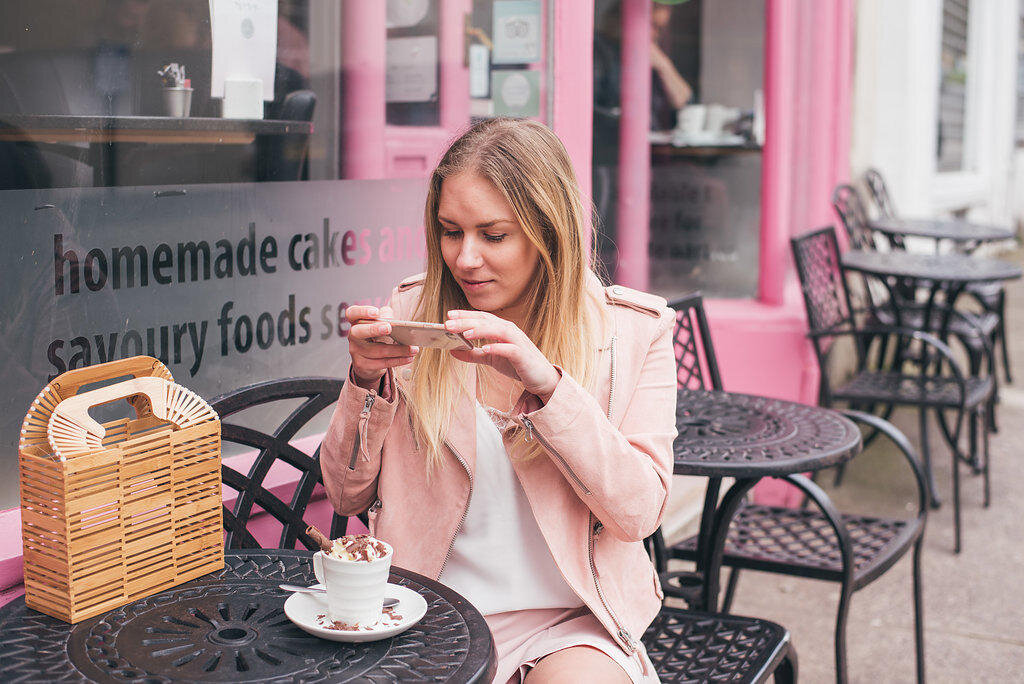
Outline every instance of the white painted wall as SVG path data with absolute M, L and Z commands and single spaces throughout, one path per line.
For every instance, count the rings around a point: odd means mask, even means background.
M 1013 130 L 1016 76 L 1017 0 L 976 0 L 971 3 L 968 76 L 967 134 L 964 171 L 953 173 L 938 173 L 935 157 L 942 7 L 941 0 L 859 0 L 857 5 L 851 177 L 858 179 L 866 168 L 874 165 L 885 174 L 899 212 L 905 215 L 940 215 L 967 208 L 970 219 L 1010 224 L 1021 212 L 1014 199 L 1014 161 Z

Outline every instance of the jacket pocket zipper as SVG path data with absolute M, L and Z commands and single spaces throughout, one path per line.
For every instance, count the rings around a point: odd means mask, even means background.
M 601 531 L 595 527 L 602 524 L 598 521 L 595 525 L 593 512 L 590 512 L 588 518 L 588 559 L 590 568 L 599 599 L 618 630 L 617 635 L 624 645 L 626 650 L 631 654 L 637 651 L 637 644 L 626 628 L 622 625 L 608 603 L 600 583 L 596 566 L 594 547 L 595 547 L 595 535 Z
M 456 539 L 465 521 L 473 494 L 474 484 L 472 474 L 467 464 L 461 455 L 446 440 L 444 443 L 454 455 L 467 474 L 470 486 L 469 493 L 462 515 L 456 528 L 451 538 L 447 551 L 436 579 L 440 578 L 453 550 Z
M 354 470 L 356 465 L 357 457 L 365 437 L 364 435 L 369 416 L 376 396 L 373 392 L 369 392 L 364 401 L 364 406 L 361 412 L 358 420 L 357 429 L 349 465 L 349 470 Z
M 535 431 L 532 421 L 526 416 L 522 414 L 521 419 L 526 429 L 526 440 L 528 441 L 534 437 L 541 443 L 544 448 L 562 464 L 564 470 L 583 492 L 587 495 L 591 495 L 592 493 L 575 473 L 566 461 L 541 434 Z

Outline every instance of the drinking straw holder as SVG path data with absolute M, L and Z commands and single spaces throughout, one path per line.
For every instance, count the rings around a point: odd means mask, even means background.
M 26 605 L 72 624 L 223 567 L 220 418 L 201 397 L 173 382 L 169 370 L 155 358 L 139 356 L 65 372 L 49 383 L 35 399 L 22 425 L 19 460 Z M 136 415 L 99 423 L 88 414 L 91 408 L 126 398 Z

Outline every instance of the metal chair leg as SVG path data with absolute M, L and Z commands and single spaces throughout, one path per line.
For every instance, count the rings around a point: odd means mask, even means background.
M 1008 345 L 1005 324 L 1005 290 L 999 294 L 997 309 L 997 313 L 999 318 L 999 322 L 997 328 L 997 333 L 1000 339 L 1000 344 L 1002 355 L 1004 373 L 1007 384 L 1012 384 L 1011 367 L 1008 352 Z
M 796 684 L 798 677 L 798 660 L 796 651 L 790 642 L 788 650 L 780 663 L 774 673 L 774 680 L 776 684 Z
M 959 467 L 960 459 L 956 450 L 956 448 L 951 449 L 952 459 L 952 468 L 954 511 L 955 549 L 956 554 L 961 553 L 961 531 L 960 488 L 960 478 Z M 976 412 L 971 412 L 972 434 L 975 430 Z
M 929 490 L 930 504 L 932 508 L 939 508 L 941 502 L 937 493 L 937 488 L 931 464 L 931 454 L 929 446 L 927 415 L 928 408 L 923 406 L 919 408 L 919 426 L 921 449 L 924 464 L 925 472 Z
M 990 431 L 987 427 L 983 430 L 982 438 L 983 474 L 984 496 L 984 507 L 988 508 L 990 503 Z M 991 412 L 991 406 L 986 409 Z
M 731 609 L 731 605 L 733 601 L 738 582 L 740 572 L 740 568 L 731 568 L 729 577 L 727 582 L 727 586 L 721 610 L 724 613 L 729 613 Z
M 834 639 L 835 647 L 836 680 L 838 684 L 846 684 L 848 681 L 846 639 L 846 627 L 850 602 L 852 595 L 852 588 L 848 582 L 844 581 L 842 587 L 838 608 Z
M 924 635 L 924 622 L 921 569 L 920 557 L 923 539 L 923 534 L 915 543 L 913 555 L 913 590 L 915 630 L 916 672 L 918 684 L 924 684 L 925 680 Z

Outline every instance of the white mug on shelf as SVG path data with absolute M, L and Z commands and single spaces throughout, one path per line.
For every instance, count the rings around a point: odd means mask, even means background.
M 724 131 L 725 125 L 735 119 L 734 109 L 720 104 L 708 104 L 707 108 L 705 128 L 709 133 L 720 134 Z
M 352 626 L 358 625 L 363 627 L 375 625 L 381 618 L 384 597 L 393 554 L 392 548 L 382 541 L 388 551 L 382 558 L 366 561 L 341 560 L 317 551 L 313 557 L 313 568 L 317 580 L 325 586 L 330 619 Z
M 676 130 L 688 135 L 697 134 L 704 130 L 707 113 L 707 106 L 700 104 L 691 104 L 677 110 L 677 121 Z

